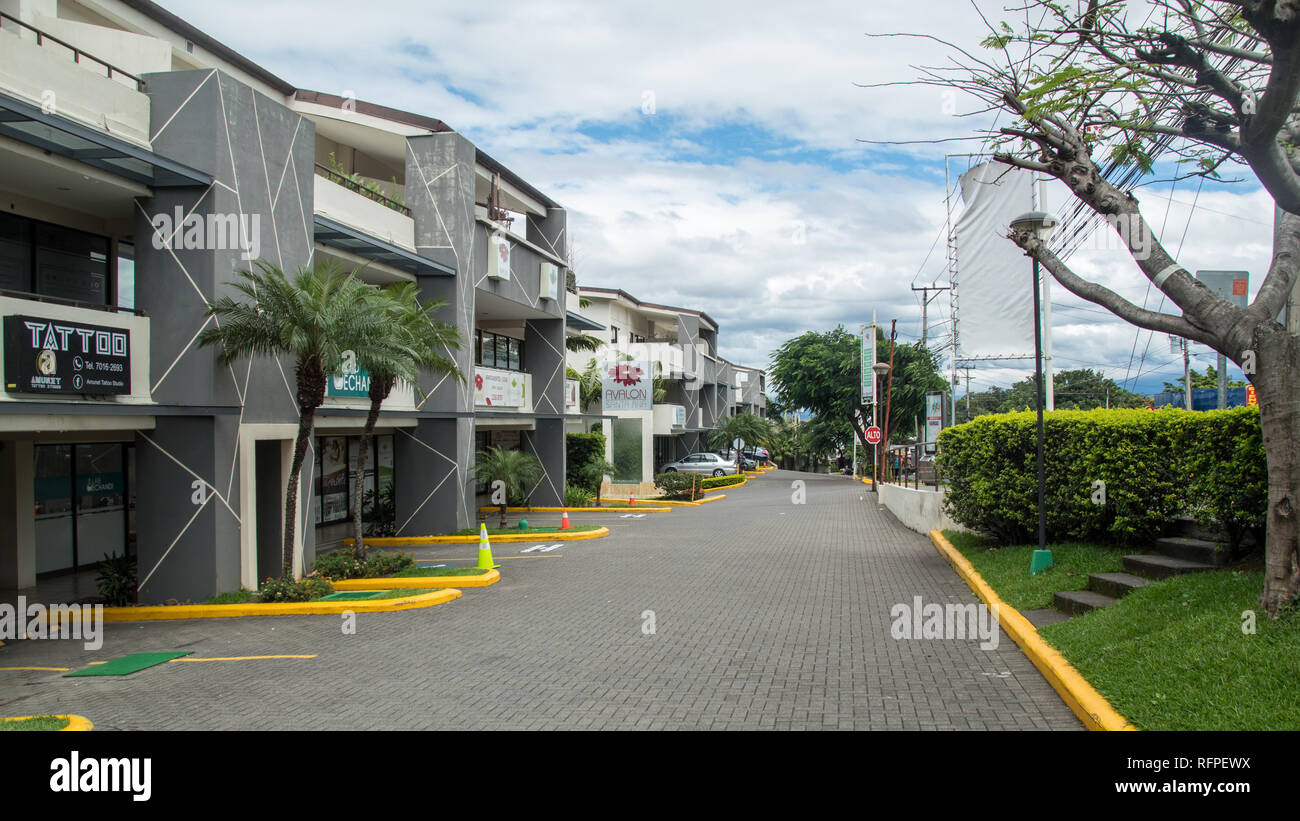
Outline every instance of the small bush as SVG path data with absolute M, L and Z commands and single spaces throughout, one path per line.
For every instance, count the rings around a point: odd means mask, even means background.
M 259 601 L 264 603 L 275 602 L 305 602 L 332 594 L 335 588 L 324 578 L 313 575 L 296 581 L 283 578 L 268 578 L 258 590 Z
M 121 555 L 113 553 L 99 562 L 97 584 L 100 594 L 108 606 L 120 607 L 131 604 L 136 582 L 136 566 L 135 559 L 126 555 L 125 550 Z
M 714 477 L 707 477 L 702 480 L 702 488 L 706 490 L 735 485 L 739 484 L 745 481 L 745 477 L 732 474 Z
M 566 484 L 565 491 L 565 506 L 573 508 L 588 507 L 593 505 L 595 501 L 595 495 L 584 488 Z
M 701 478 L 698 474 L 682 472 L 671 472 L 657 475 L 655 479 L 655 485 L 664 491 L 664 496 L 669 499 L 680 500 L 696 500 L 702 492 Z
M 313 565 L 313 572 L 320 577 L 335 581 L 363 577 L 367 575 L 368 562 L 358 559 L 350 549 L 336 551 L 318 556 Z
M 584 489 L 593 494 L 598 493 L 604 475 L 612 473 L 614 469 L 613 465 L 605 460 L 606 438 L 602 433 L 566 434 L 566 485 Z
M 415 566 L 415 561 L 412 554 L 400 552 L 374 552 L 366 559 L 366 577 L 373 577 L 386 576 Z

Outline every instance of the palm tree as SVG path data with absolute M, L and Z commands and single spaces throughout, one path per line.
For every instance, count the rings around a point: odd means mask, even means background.
M 370 373 L 369 393 L 370 407 L 360 440 L 353 498 L 352 521 L 354 554 L 364 560 L 365 550 L 362 532 L 362 514 L 365 472 L 370 443 L 382 404 L 400 379 L 416 385 L 421 369 L 437 375 L 453 374 L 459 382 L 465 381 L 454 361 L 442 353 L 458 349 L 462 339 L 455 325 L 433 319 L 431 315 L 447 305 L 441 300 L 431 300 L 421 305 L 418 298 L 419 288 L 414 283 L 404 282 L 380 291 L 385 298 L 381 306 L 389 313 L 390 321 L 385 330 L 391 337 L 391 347 L 376 347 L 366 356 L 358 355 L 358 365 Z
M 506 509 L 510 501 L 525 501 L 527 497 L 526 489 L 536 484 L 542 477 L 543 471 L 540 461 L 534 456 L 523 451 L 506 449 L 500 446 L 493 446 L 484 451 L 478 451 L 475 469 L 478 480 L 491 484 L 499 480 L 504 483 L 506 494 L 500 505 L 500 528 L 506 528 Z
M 398 352 L 386 332 L 388 315 L 376 307 L 377 289 L 327 263 L 299 269 L 291 281 L 276 265 L 256 259 L 256 271 L 239 271 L 240 280 L 229 284 L 251 300 L 243 303 L 225 295 L 214 301 L 206 314 L 217 323 L 203 330 L 196 339 L 200 346 L 218 346 L 217 361 L 226 366 L 241 358 L 257 356 L 289 356 L 294 357 L 299 424 L 285 497 L 282 557 L 284 578 L 291 578 L 298 491 L 302 467 L 313 430 L 315 411 L 323 402 L 328 377 L 339 370 L 345 351 L 352 350 L 358 357 L 377 358 L 376 348 L 387 350 L 390 356 Z
M 767 437 L 771 430 L 771 426 L 768 420 L 749 414 L 739 414 L 726 418 L 718 428 L 709 434 L 709 446 L 719 449 L 726 448 L 729 455 L 733 447 L 732 442 L 739 437 L 749 446 L 757 445 Z M 743 473 L 743 455 L 737 461 L 737 474 Z
M 604 342 L 598 338 L 587 334 L 574 334 L 566 337 L 565 343 L 567 351 L 574 352 L 586 351 L 595 352 Z

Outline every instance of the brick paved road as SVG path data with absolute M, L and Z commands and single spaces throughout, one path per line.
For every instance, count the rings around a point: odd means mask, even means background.
M 0 666 L 72 666 L 137 651 L 183 649 L 205 657 L 318 653 L 317 659 L 169 664 L 124 678 L 62 679 L 57 673 L 0 671 L 0 715 L 73 712 L 91 717 L 99 729 L 183 728 L 202 729 L 325 728 L 343 729 L 584 728 L 1081 729 L 1078 722 L 1005 633 L 997 650 L 980 651 L 977 640 L 896 641 L 890 637 L 890 607 L 920 594 L 926 602 L 972 602 L 976 600 L 926 540 L 880 512 L 865 487 L 846 479 L 776 471 L 732 492 L 725 501 L 636 520 L 615 519 L 616 535 L 535 555 L 519 552 L 529 544 L 496 546 L 505 579 L 493 588 L 466 590 L 463 599 L 427 610 L 359 615 L 357 635 L 346 636 L 333 616 L 108 625 L 104 648 L 91 654 L 72 641 L 25 641 L 0 648 Z M 428 557 L 472 557 L 473 545 L 420 550 Z M 791 480 L 806 480 L 806 505 L 791 504 Z M 647 609 L 655 613 L 655 634 L 642 631 Z

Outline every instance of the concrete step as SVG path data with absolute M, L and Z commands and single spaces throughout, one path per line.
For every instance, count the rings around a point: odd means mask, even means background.
M 1181 515 L 1173 518 L 1174 529 L 1171 535 L 1208 541 L 1226 543 L 1227 537 L 1222 527 L 1218 523 L 1208 526 L 1200 525 L 1193 517 L 1186 515 Z
M 1071 615 L 1053 608 L 1038 609 L 1021 611 L 1022 615 L 1037 629 L 1068 620 Z
M 1090 575 L 1089 589 L 1095 592 L 1115 598 L 1121 598 L 1133 590 L 1143 587 L 1151 583 L 1150 580 L 1129 573 L 1119 572 L 1111 573 L 1096 573 Z
M 1077 615 L 1114 604 L 1118 600 L 1114 597 L 1088 590 L 1058 592 L 1054 594 L 1054 606 L 1063 612 Z
M 1226 564 L 1229 557 L 1229 546 L 1227 540 L 1210 540 L 1188 537 L 1164 537 L 1156 540 L 1154 549 L 1157 553 L 1176 558 L 1218 566 Z
M 1215 565 L 1167 556 L 1154 554 L 1124 555 L 1123 564 L 1126 569 L 1136 575 L 1152 579 L 1164 579 L 1188 573 L 1208 571 L 1218 569 Z

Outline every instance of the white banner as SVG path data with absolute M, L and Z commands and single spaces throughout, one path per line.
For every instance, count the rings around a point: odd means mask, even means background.
M 607 361 L 602 366 L 602 392 L 603 408 L 606 412 L 617 411 L 652 410 L 653 390 L 652 384 L 653 372 L 653 363 L 645 360 L 630 361 Z
M 1029 172 L 996 162 L 988 162 L 975 167 L 960 177 L 961 194 L 965 207 L 954 228 L 956 271 L 952 278 L 956 308 L 956 326 L 961 356 L 1017 356 L 1034 354 L 1032 264 L 1017 245 L 1006 238 L 1013 218 L 1033 209 L 1032 176 Z
M 522 407 L 524 403 L 524 374 L 520 373 L 479 367 L 475 369 L 475 404 L 480 406 L 501 407 Z

